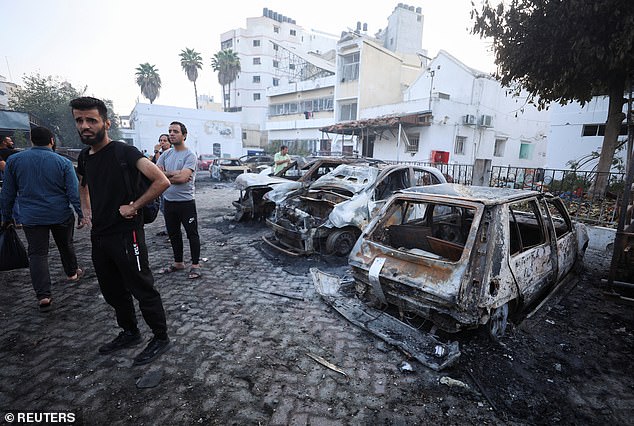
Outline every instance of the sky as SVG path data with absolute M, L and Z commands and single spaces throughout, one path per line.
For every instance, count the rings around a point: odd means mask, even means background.
M 86 95 L 113 100 L 116 114 L 129 115 L 136 102 L 148 103 L 135 82 L 135 68 L 146 61 L 156 66 L 163 83 L 156 104 L 195 108 L 193 86 L 180 67 L 179 53 L 185 48 L 192 48 L 201 53 L 204 63 L 197 82 L 198 93 L 213 96 L 216 102 L 220 102 L 221 87 L 211 67 L 211 57 L 220 50 L 220 35 L 229 30 L 246 27 L 246 18 L 261 16 L 264 6 L 293 19 L 299 26 L 339 36 L 342 31 L 356 28 L 357 21 L 368 24 L 368 34 L 373 34 L 387 26 L 387 19 L 400 1 L 374 0 L 323 0 L 312 2 L 292 0 L 238 0 L 231 2 L 181 0 L 177 2 L 159 0 L 0 0 L 2 27 L 0 34 L 0 75 L 20 85 L 23 76 L 35 74 L 58 77 L 69 82 L 77 89 L 87 88 Z M 495 70 L 489 42 L 469 33 L 472 26 L 470 18 L 471 0 L 419 0 L 403 4 L 421 8 L 424 19 L 422 48 L 433 58 L 441 48 L 471 67 L 487 73 Z

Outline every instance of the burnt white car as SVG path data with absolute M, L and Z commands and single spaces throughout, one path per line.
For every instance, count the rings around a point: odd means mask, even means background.
M 485 326 L 494 338 L 503 335 L 510 315 L 524 313 L 537 306 L 557 287 L 575 276 L 574 272 L 581 263 L 588 241 L 584 225 L 573 223 L 560 198 L 534 191 L 443 184 L 409 189 L 394 194 L 365 230 L 350 253 L 349 259 L 358 296 L 370 305 L 394 306 L 397 310 L 432 320 L 440 329 L 450 332 Z
M 358 163 L 370 164 L 370 160 L 354 157 L 315 157 L 307 159 L 297 157 L 287 166 L 275 174 L 270 173 L 244 174 L 237 177 L 235 181 L 236 187 L 240 190 L 239 199 L 232 202 L 236 209 L 235 220 L 260 220 L 269 216 L 275 210 L 275 200 L 280 200 L 290 191 L 310 185 L 314 181 L 328 173 L 341 164 Z M 267 198 L 263 197 L 268 193 Z
M 361 164 L 343 164 L 314 182 L 307 188 L 302 188 L 284 195 L 283 199 L 275 199 L 276 209 L 265 223 L 275 232 L 272 237 L 265 237 L 265 241 L 273 247 L 291 255 L 308 255 L 316 252 L 344 256 L 349 253 L 371 216 L 385 201 L 395 191 L 417 185 L 446 183 L 444 175 L 437 168 L 415 165 Z

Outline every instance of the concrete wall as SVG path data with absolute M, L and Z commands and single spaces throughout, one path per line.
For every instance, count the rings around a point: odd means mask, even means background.
M 594 151 L 600 152 L 603 141 L 603 136 L 583 136 L 583 124 L 605 124 L 607 117 L 608 105 L 609 101 L 607 97 L 602 96 L 594 98 L 583 107 L 578 103 L 573 103 L 563 106 L 556 104 L 550 105 L 551 115 L 551 124 L 549 138 L 549 146 L 546 164 L 548 168 L 561 169 L 568 169 L 567 161 L 578 160 Z M 594 161 L 583 166 L 580 170 L 591 170 L 599 161 Z M 627 103 L 623 108 L 623 112 L 627 113 Z M 627 136 L 621 136 L 618 138 L 625 140 Z
M 404 93 L 403 102 L 363 109 L 360 116 L 366 118 L 409 112 L 432 111 L 433 119 L 431 126 L 408 129 L 408 134 L 419 137 L 419 151 L 413 154 L 406 152 L 404 144 L 396 147 L 398 135 L 384 131 L 382 139 L 375 141 L 374 154 L 377 158 L 395 160 L 430 161 L 432 150 L 450 152 L 449 163 L 472 164 L 477 158 L 490 159 L 493 165 L 541 168 L 545 165 L 549 120 L 549 113 L 526 104 L 526 97 L 507 94 L 506 89 L 493 79 L 466 66 L 446 52 L 441 51 L 428 68 Z M 533 147 L 531 159 L 519 159 L 520 147 L 523 142 Z M 495 139 L 506 139 L 503 155 L 498 157 L 494 153 Z M 464 153 L 456 153 L 456 136 L 465 136 Z M 477 124 L 484 114 L 492 117 L 491 127 L 485 127 Z M 463 117 L 468 114 L 476 116 L 476 125 L 465 124 Z
M 134 145 L 142 151 L 152 152 L 160 134 L 167 133 L 170 122 L 175 121 L 183 122 L 188 130 L 186 145 L 198 154 L 209 154 L 213 152 L 213 143 L 220 143 L 222 156 L 238 157 L 247 153 L 242 144 L 241 114 L 227 113 L 221 113 L 209 111 L 139 103 L 135 107 L 130 116 L 131 125 L 134 132 Z

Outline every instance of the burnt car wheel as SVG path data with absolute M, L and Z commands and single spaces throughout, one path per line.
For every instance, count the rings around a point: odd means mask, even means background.
M 508 322 L 508 317 L 509 307 L 507 303 L 495 309 L 491 312 L 491 316 L 487 324 L 487 330 L 491 338 L 496 341 L 502 338 L 505 332 Z
M 326 243 L 326 249 L 328 253 L 343 257 L 348 255 L 356 242 L 358 235 L 354 230 L 350 229 L 334 230 L 327 238 Z

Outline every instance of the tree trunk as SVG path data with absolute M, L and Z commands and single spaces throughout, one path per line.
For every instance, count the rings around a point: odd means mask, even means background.
M 625 84 L 625 77 L 617 77 L 612 82 L 609 92 L 609 101 L 608 114 L 600 158 L 597 167 L 597 178 L 592 193 L 593 197 L 603 198 L 605 196 L 607 187 L 609 182 L 609 174 L 617 145 L 618 137 L 624 116 L 622 109 L 625 102 L 624 96 Z
M 226 106 L 226 86 L 224 83 L 222 86 L 222 98 L 223 110 L 225 113 L 227 109 Z
M 195 98 L 196 102 L 195 103 L 197 111 L 199 108 L 198 100 L 197 89 L 196 82 L 195 80 L 193 81 L 195 93 Z

